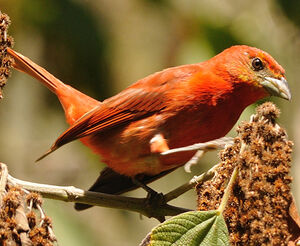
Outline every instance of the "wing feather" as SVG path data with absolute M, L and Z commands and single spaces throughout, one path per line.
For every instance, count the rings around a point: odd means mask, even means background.
M 104 101 L 100 105 L 84 115 L 69 128 L 59 136 L 59 137 L 48 152 L 37 160 L 41 159 L 63 145 L 75 140 L 92 134 L 99 133 L 112 128 L 137 120 L 147 117 L 156 113 L 165 108 L 168 100 L 167 92 L 179 83 L 186 80 L 199 70 L 199 65 L 187 65 L 184 66 L 167 69 L 149 76 L 137 82 L 118 94 Z

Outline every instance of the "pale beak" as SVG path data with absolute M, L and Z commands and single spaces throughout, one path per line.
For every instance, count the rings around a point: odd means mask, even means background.
M 270 77 L 265 77 L 265 80 L 261 83 L 266 90 L 271 94 L 269 95 L 280 97 L 289 100 L 291 100 L 291 94 L 290 90 L 288 86 L 287 80 L 283 77 L 280 79 L 278 79 Z

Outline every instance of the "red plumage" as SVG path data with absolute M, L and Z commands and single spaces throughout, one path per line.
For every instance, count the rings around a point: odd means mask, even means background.
M 170 68 L 150 75 L 138 81 L 118 94 L 101 102 L 97 101 L 66 85 L 27 58 L 8 48 L 8 53 L 15 58 L 15 68 L 35 77 L 57 95 L 65 111 L 67 122 L 72 126 L 63 133 L 59 137 L 46 155 L 67 143 L 79 139 L 96 153 L 100 155 L 105 163 L 117 173 L 128 176 L 133 177 L 139 174 L 155 175 L 182 165 L 191 158 L 194 152 L 184 152 L 162 157 L 159 153 L 165 150 L 208 141 L 222 137 L 230 130 L 246 107 L 260 99 L 270 95 L 270 91 L 264 86 L 265 78 L 271 77 L 278 81 L 284 78 L 284 70 L 272 57 L 265 52 L 258 49 L 246 46 L 234 46 L 207 61 L 200 63 Z M 263 68 L 258 70 L 253 59 L 258 59 L 262 62 Z M 157 135 L 161 136 L 159 142 L 154 142 Z

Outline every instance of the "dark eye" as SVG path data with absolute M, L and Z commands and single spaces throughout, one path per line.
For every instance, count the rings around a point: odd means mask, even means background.
M 263 61 L 262 63 L 261 59 L 257 58 L 254 58 L 252 61 L 252 65 L 254 70 L 257 71 L 262 70 L 264 68 Z

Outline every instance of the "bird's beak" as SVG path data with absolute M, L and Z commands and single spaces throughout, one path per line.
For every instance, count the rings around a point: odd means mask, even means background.
M 289 100 L 291 100 L 291 94 L 290 90 L 288 86 L 287 80 L 283 77 L 280 78 L 282 79 L 278 79 L 270 77 L 265 77 L 265 80 L 261 83 L 263 86 L 270 94 L 271 95 L 283 98 Z

